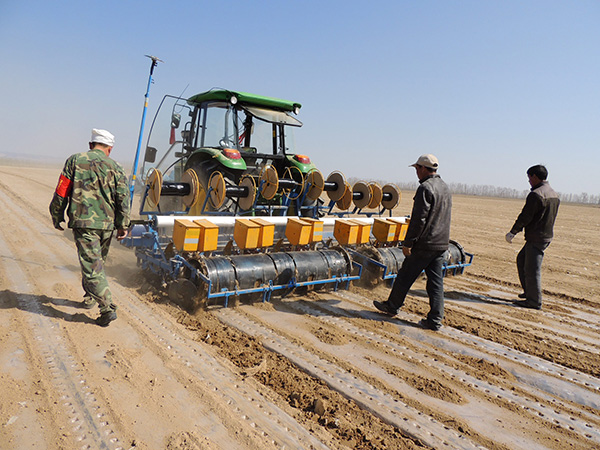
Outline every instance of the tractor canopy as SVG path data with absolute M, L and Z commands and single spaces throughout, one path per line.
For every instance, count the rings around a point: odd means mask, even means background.
M 193 105 L 208 102 L 228 102 L 242 106 L 265 108 L 297 113 L 301 107 L 300 103 L 274 98 L 268 97 L 242 92 L 233 91 L 221 89 L 213 89 L 193 96 L 188 99 L 188 104 Z

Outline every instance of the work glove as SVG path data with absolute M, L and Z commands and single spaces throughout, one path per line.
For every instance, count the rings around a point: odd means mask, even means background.
M 508 243 L 512 243 L 512 241 L 515 236 L 515 234 L 508 232 L 505 237 L 505 238 Z

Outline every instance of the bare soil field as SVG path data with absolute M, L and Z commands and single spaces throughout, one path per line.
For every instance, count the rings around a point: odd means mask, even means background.
M 0 399 L 0 449 L 157 449 L 182 450 L 245 449 L 600 449 L 600 289 L 600 207 L 561 204 L 553 242 L 546 252 L 543 269 L 544 302 L 542 311 L 524 310 L 511 305 L 520 290 L 514 261 L 522 243 L 522 234 L 509 245 L 504 239 L 524 201 L 460 196 L 454 198 L 452 235 L 475 259 L 463 275 L 445 278 L 446 319 L 439 333 L 421 329 L 415 325 L 429 310 L 423 280 L 417 281 L 398 317 L 388 318 L 374 311 L 372 300 L 387 299 L 388 286 L 293 295 L 267 303 L 242 301 L 233 306 L 211 305 L 191 316 L 169 301 L 167 296 L 146 281 L 132 251 L 114 242 L 106 268 L 120 317 L 106 329 L 93 324 L 98 311 L 83 309 L 80 272 L 71 233 L 55 231 L 47 212 L 60 169 L 0 165 Z M 406 191 L 396 215 L 410 214 L 411 194 Z

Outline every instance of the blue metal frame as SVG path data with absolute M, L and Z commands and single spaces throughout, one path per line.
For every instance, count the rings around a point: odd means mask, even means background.
M 274 291 L 291 290 L 296 288 L 329 284 L 334 284 L 333 290 L 336 291 L 345 282 L 345 289 L 349 289 L 349 283 L 360 279 L 365 265 L 371 264 L 383 269 L 382 279 L 390 284 L 398 275 L 389 271 L 389 267 L 350 248 L 345 248 L 352 256 L 352 267 L 358 271 L 355 275 L 346 274 L 326 279 L 298 282 L 294 277 L 286 284 L 275 286 L 271 280 L 267 285 L 255 288 L 230 290 L 224 289 L 218 292 L 212 292 L 212 284 L 211 280 L 178 254 L 171 258 L 166 257 L 157 230 L 148 222 L 141 224 L 134 225 L 129 236 L 122 240 L 122 245 L 135 248 L 138 263 L 142 268 L 158 275 L 165 281 L 177 280 L 182 268 L 185 267 L 189 270 L 191 282 L 203 282 L 206 286 L 206 295 L 207 299 L 224 298 L 224 307 L 228 306 L 229 297 L 250 294 L 262 293 L 262 302 L 269 302 Z M 443 276 L 463 274 L 465 268 L 471 265 L 475 255 L 465 252 L 469 262 L 444 265 L 443 270 Z

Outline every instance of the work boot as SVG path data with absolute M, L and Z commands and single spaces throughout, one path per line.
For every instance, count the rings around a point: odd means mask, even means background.
M 82 307 L 86 309 L 92 309 L 97 303 L 97 301 L 91 297 L 85 296 L 83 301 L 82 303 Z
M 115 311 L 113 310 L 109 310 L 109 311 L 101 313 L 101 314 L 95 321 L 96 324 L 103 327 L 108 327 L 109 323 L 117 319 L 117 315 Z
M 441 325 L 437 324 L 434 323 L 425 318 L 426 319 L 421 319 L 418 325 L 423 328 L 426 329 L 434 331 L 438 331 L 441 327 Z
M 395 316 L 397 314 L 397 310 L 394 310 L 389 303 L 390 302 L 384 301 L 386 302 L 373 301 L 373 304 L 379 311 L 391 316 Z
M 541 310 L 541 305 L 534 304 L 530 302 L 527 300 L 517 300 L 512 303 L 516 306 L 530 309 Z

